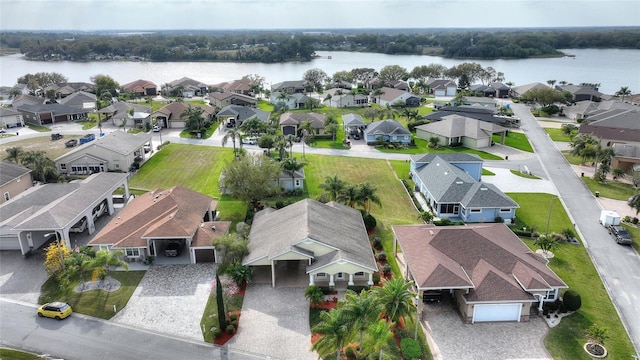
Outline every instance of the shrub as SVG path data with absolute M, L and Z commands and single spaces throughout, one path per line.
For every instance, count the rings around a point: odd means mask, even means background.
M 635 225 L 637 225 L 639 221 L 640 220 L 636 217 L 635 216 L 632 220 L 632 223 Z
M 383 249 L 383 247 L 381 239 L 379 237 L 375 237 L 372 242 L 373 243 L 373 247 L 377 250 L 379 250 Z
M 572 290 L 567 290 L 563 295 L 563 303 L 568 311 L 577 311 L 581 306 L 581 297 L 576 291 Z
M 370 214 L 365 214 L 367 215 L 363 215 L 363 220 L 367 231 L 370 231 L 376 228 L 377 222 L 375 218 Z
M 391 272 L 391 267 L 388 263 L 383 266 L 383 272 L 385 275 L 385 276 L 390 274 Z
M 233 334 L 235 330 L 235 326 L 231 324 L 228 324 L 226 328 L 226 332 L 229 334 Z
M 312 305 L 317 305 L 321 303 L 324 298 L 324 294 L 321 288 L 320 288 L 316 286 L 310 286 L 305 289 L 305 298 L 309 300 Z
M 239 314 L 234 314 L 236 313 L 232 314 L 229 316 L 229 320 L 232 321 L 233 321 L 237 320 L 239 316 L 237 315 Z
M 368 290 L 371 288 L 368 286 L 347 286 L 347 289 L 350 290 L 354 291 L 356 294 L 360 294 L 363 290 Z
M 372 279 L 374 283 L 375 284 L 376 284 L 380 283 L 381 277 L 380 279 L 380 274 L 378 272 L 374 272 L 372 278 Z
M 622 220 L 624 222 L 630 223 L 632 220 L 631 216 L 627 216 L 629 215 L 625 216 L 624 216 Z
M 435 221 L 433 221 L 433 224 L 437 226 L 447 226 L 452 225 L 452 221 L 450 219 L 446 218 L 442 218 L 442 219 Z
M 387 260 L 387 256 L 386 252 L 383 251 L 378 254 L 378 260 L 381 261 L 385 261 Z
M 421 350 L 419 345 L 416 341 L 411 338 L 403 338 L 400 343 L 403 356 L 405 360 L 417 359 L 421 358 Z
M 217 338 L 221 336 L 222 335 L 222 331 L 218 328 L 214 328 L 212 332 L 214 337 Z
M 233 328 L 237 328 L 238 326 L 238 319 L 236 319 L 232 321 L 229 323 L 235 327 Z
M 276 201 L 275 205 L 276 209 L 280 209 L 284 207 L 285 207 L 285 205 L 284 201 L 280 200 Z

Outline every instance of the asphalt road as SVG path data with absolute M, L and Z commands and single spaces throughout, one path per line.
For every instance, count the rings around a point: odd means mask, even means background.
M 264 358 L 205 343 L 183 340 L 159 334 L 142 331 L 76 313 L 63 321 L 36 317 L 36 306 L 0 298 L 0 346 L 18 349 L 39 354 L 49 354 L 52 358 L 70 360 L 110 360 L 114 359 L 127 360 L 136 360 L 151 359 L 155 360 L 196 359 L 239 360 L 255 360 Z
M 574 172 L 567 161 L 532 115 L 526 105 L 520 104 L 512 104 L 513 111 L 521 120 L 522 126 L 550 180 L 554 183 L 561 200 L 584 241 L 585 246 L 595 265 L 631 338 L 637 353 L 640 353 L 640 257 L 632 247 L 618 245 L 599 222 L 601 209 L 594 196 Z

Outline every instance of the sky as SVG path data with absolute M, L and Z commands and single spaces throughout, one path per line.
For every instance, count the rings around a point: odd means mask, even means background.
M 640 26 L 640 0 L 288 0 L 0 0 L 0 30 L 74 30 L 81 31 L 104 30 L 153 30 L 284 29 L 381 28 L 493 28 L 615 26 Z

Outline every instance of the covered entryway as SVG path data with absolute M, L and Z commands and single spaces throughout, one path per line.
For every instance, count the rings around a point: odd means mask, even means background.
M 514 321 L 520 322 L 522 304 L 518 303 L 513 304 L 484 304 L 480 305 L 478 304 L 474 305 L 473 323 L 480 322 Z

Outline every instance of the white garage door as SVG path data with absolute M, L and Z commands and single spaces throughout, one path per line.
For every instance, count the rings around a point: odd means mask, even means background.
M 480 305 L 475 305 L 474 308 L 473 322 L 511 321 L 518 321 L 519 323 L 522 305 L 518 303 L 516 304 L 502 304 Z
M 186 126 L 186 122 L 182 121 L 172 121 L 169 123 L 171 128 L 185 128 Z
M 19 241 L 17 237 L 4 237 L 0 238 L 0 250 L 21 250 Z

